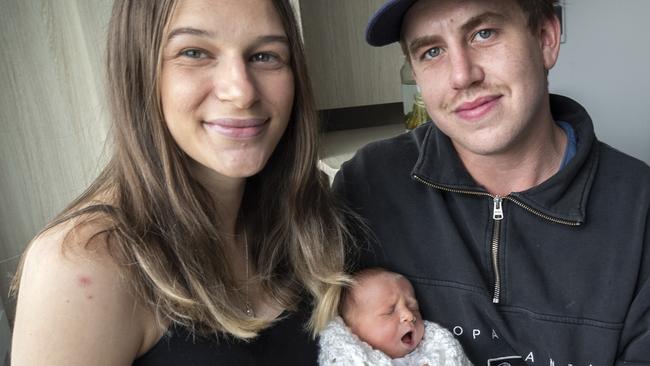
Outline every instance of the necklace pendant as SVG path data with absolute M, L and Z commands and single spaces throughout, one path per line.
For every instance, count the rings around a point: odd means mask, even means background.
M 245 312 L 247 316 L 251 318 L 255 317 L 255 314 L 253 308 L 249 305 L 251 304 L 246 303 L 245 306 Z

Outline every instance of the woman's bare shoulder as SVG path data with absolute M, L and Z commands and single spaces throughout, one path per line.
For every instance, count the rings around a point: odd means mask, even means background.
M 111 223 L 109 219 L 101 216 L 90 217 L 89 215 L 82 215 L 60 223 L 38 234 L 29 245 L 25 255 L 21 282 L 26 281 L 25 276 L 41 277 L 46 271 L 55 271 L 60 274 L 73 275 L 77 280 L 77 287 L 87 289 L 93 282 L 89 275 L 94 275 L 95 281 L 103 279 L 100 284 L 111 280 L 115 286 L 122 282 L 122 276 L 115 276 L 120 273 L 120 269 L 115 259 L 110 254 L 110 242 L 108 232 L 111 228 Z
M 117 262 L 110 254 L 109 242 L 104 232 L 108 227 L 108 220 L 95 220 L 83 222 L 78 218 L 57 225 L 41 234 L 33 240 L 25 256 L 21 275 L 13 338 L 12 365 L 52 364 L 79 365 L 97 364 L 98 359 L 107 364 L 130 365 L 135 357 L 141 352 L 146 325 L 150 320 L 147 313 L 134 298 Z

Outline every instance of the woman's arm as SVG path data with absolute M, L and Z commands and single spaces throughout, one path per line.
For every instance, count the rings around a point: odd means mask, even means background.
M 143 352 L 146 337 L 145 333 L 146 325 L 152 323 L 144 310 L 136 304 L 114 261 L 107 253 L 104 242 L 92 243 L 87 247 L 83 245 L 88 237 L 83 232 L 70 235 L 66 238 L 70 226 L 62 228 L 55 228 L 35 240 L 26 256 L 21 278 L 13 336 L 11 364 L 15 366 L 32 365 L 130 365 L 137 356 Z M 63 249 L 63 240 L 68 241 Z

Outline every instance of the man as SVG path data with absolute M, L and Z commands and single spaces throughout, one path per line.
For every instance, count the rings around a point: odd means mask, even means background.
M 433 122 L 401 136 L 366 146 L 342 168 L 334 183 L 336 189 L 366 221 L 373 235 L 369 252 L 363 251 L 361 267 L 379 265 L 407 276 L 414 285 L 424 318 L 444 325 L 457 336 L 475 365 L 637 365 L 650 363 L 650 168 L 596 140 L 589 115 L 579 104 L 567 98 L 548 94 L 547 74 L 559 55 L 560 29 L 551 0 L 390 0 L 371 19 L 366 34 L 369 44 L 379 46 L 399 41 L 413 69 L 413 73 Z

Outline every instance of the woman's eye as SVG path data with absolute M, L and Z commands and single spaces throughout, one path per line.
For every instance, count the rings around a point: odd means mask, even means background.
M 435 58 L 439 56 L 441 52 L 440 48 L 436 47 L 434 47 L 426 51 L 423 57 L 425 59 L 431 59 Z
M 277 59 L 276 57 L 270 54 L 266 53 L 257 53 L 251 57 L 251 61 L 255 62 L 259 62 L 266 63 L 276 61 Z
M 195 49 L 189 49 L 181 51 L 181 54 L 182 56 L 194 59 L 199 59 L 205 57 L 205 53 L 199 50 Z
M 492 37 L 494 33 L 494 31 L 490 29 L 485 29 L 477 32 L 475 36 L 475 39 L 480 40 L 486 40 Z

